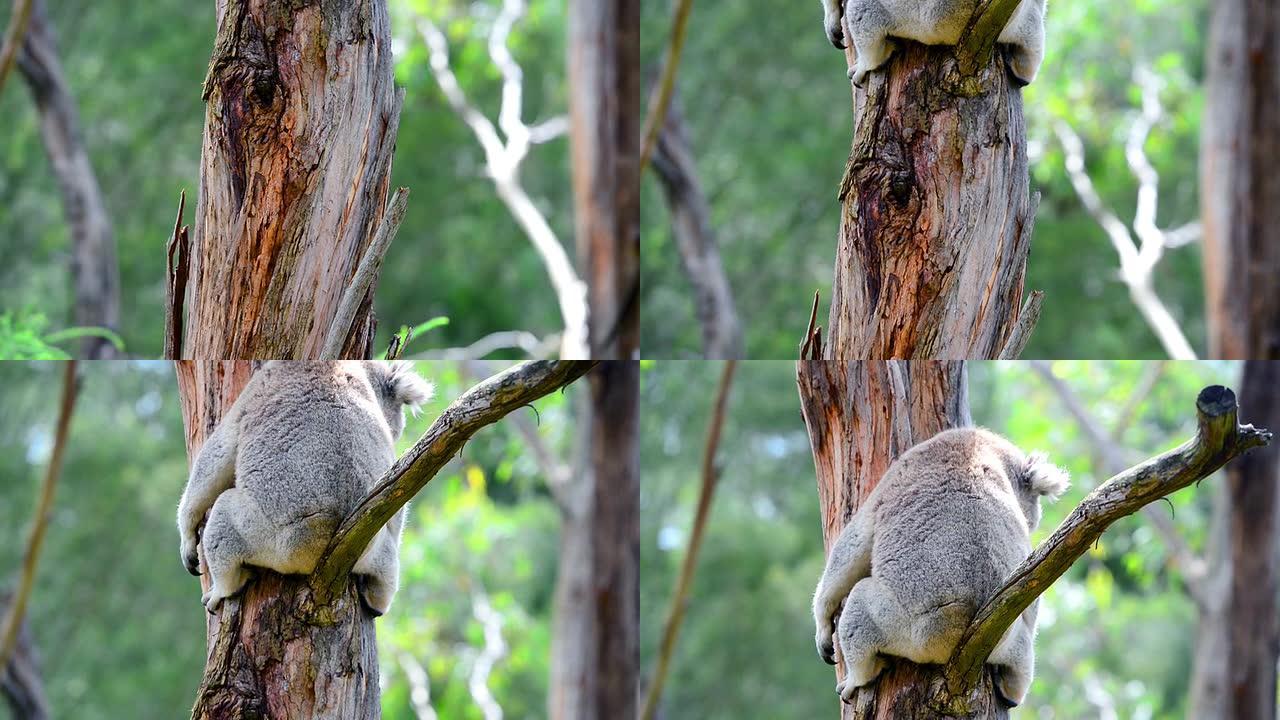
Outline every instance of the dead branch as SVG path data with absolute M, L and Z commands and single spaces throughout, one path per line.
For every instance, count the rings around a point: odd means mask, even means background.
M 488 686 L 489 678 L 496 663 L 507 655 L 508 649 L 501 633 L 502 616 L 493 609 L 487 596 L 482 589 L 474 592 L 472 597 L 473 617 L 483 625 L 484 649 L 474 663 L 468 682 L 468 689 L 473 699 L 480 708 L 485 720 L 503 720 L 503 711 Z
M 1178 447 L 1120 473 L 1089 493 L 1045 542 L 1040 545 L 978 613 L 962 637 L 945 668 L 947 691 L 953 697 L 963 697 L 979 680 L 984 662 L 1011 624 L 1021 613 L 1072 565 L 1113 522 L 1135 512 L 1143 506 L 1208 476 L 1227 462 L 1250 449 L 1268 444 L 1272 437 L 1271 431 L 1238 424 L 1236 394 L 1222 385 L 1203 388 L 1196 401 L 1198 428 L 1196 436 Z
M 1085 209 L 1105 231 L 1118 256 L 1121 278 L 1128 288 L 1131 299 L 1172 359 L 1195 359 L 1196 355 L 1175 318 L 1155 291 L 1153 281 L 1154 270 L 1167 248 L 1183 245 L 1199 236 L 1200 224 L 1194 222 L 1169 231 L 1160 230 L 1156 225 L 1158 193 L 1158 175 L 1146 156 L 1144 146 L 1152 128 L 1165 117 L 1159 101 L 1159 79 L 1147 68 L 1140 66 L 1135 70 L 1135 81 L 1142 91 L 1142 111 L 1131 127 L 1126 143 L 1126 158 L 1131 171 L 1140 184 L 1132 232 L 1103 202 L 1085 168 L 1085 154 L 1082 140 L 1066 122 L 1054 122 L 1054 129 L 1064 150 L 1066 170 L 1073 187 Z
M 54 494 L 66 451 L 69 428 L 77 394 L 76 361 L 72 360 L 64 363 L 63 388 L 50 459 L 32 520 L 17 586 L 0 628 L 0 671 L 7 666 L 14 649 L 34 580 L 37 562 L 49 519 Z
M 726 412 L 728 398 L 736 365 L 735 359 L 725 362 L 708 429 L 702 462 L 702 482 L 689 544 L 671 600 L 654 673 L 647 691 L 641 716 L 641 720 L 653 720 L 656 714 L 683 617 L 711 504 L 719 474 L 715 463 Z
M 483 359 L 494 351 L 511 349 L 518 350 L 530 359 L 546 359 L 554 355 L 556 348 L 559 344 L 559 335 L 555 334 L 541 339 L 529 331 L 514 330 L 494 332 L 484 336 L 469 345 L 463 347 L 428 350 L 411 357 L 416 360 L 422 359 L 464 361 Z
M 399 186 L 387 203 L 384 215 L 347 288 L 344 292 L 334 319 L 330 326 L 319 360 L 338 360 L 345 345 L 357 312 L 371 291 L 376 276 L 391 242 L 403 220 L 407 208 L 408 188 Z M 403 94 L 403 88 L 398 93 Z
M 180 202 L 174 229 L 166 246 L 166 278 L 165 327 L 163 359 L 176 360 L 182 350 L 183 328 L 183 311 L 190 261 L 189 227 L 183 224 L 183 217 L 185 206 L 185 189 L 180 192 Z
M 595 361 L 529 361 L 511 368 L 473 387 L 446 408 L 413 447 L 397 461 L 342 524 L 322 555 L 309 582 L 319 601 L 323 602 L 341 591 L 355 562 L 375 535 L 395 513 L 420 491 L 478 430 L 495 422 L 511 412 L 567 385 L 583 375 L 595 365 Z
M 1011 19 L 1021 0 L 984 0 L 976 5 L 971 20 L 961 36 L 956 48 L 956 55 L 961 73 L 966 76 L 973 75 L 978 69 L 989 61 L 996 45 L 997 38 Z
M 559 137 L 568 130 L 566 118 L 558 117 L 534 126 L 526 125 L 522 119 L 522 70 L 510 53 L 507 40 L 512 27 L 526 12 L 525 0 L 505 0 L 501 13 L 494 23 L 488 45 L 491 58 L 503 76 L 502 102 L 498 115 L 498 124 L 506 138 L 502 139 L 494 125 L 467 97 L 450 65 L 448 43 L 445 35 L 430 19 L 417 16 L 417 28 L 428 50 L 432 74 L 448 105 L 470 129 L 484 152 L 487 171 L 499 196 L 540 257 L 557 298 L 564 329 L 561 339 L 560 358 L 586 358 L 590 356 L 587 338 L 587 289 L 551 225 L 525 190 L 519 178 L 520 168 L 532 146 Z

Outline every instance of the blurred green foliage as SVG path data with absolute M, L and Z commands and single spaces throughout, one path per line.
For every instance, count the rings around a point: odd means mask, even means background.
M 838 706 L 833 669 L 820 661 L 814 648 L 810 602 L 825 559 L 812 456 L 798 401 L 794 363 L 753 361 L 740 364 L 717 461 L 722 471 L 664 698 L 666 718 L 703 720 L 832 717 Z M 1104 698 L 1120 718 L 1172 718 L 1184 716 L 1196 613 L 1159 539 L 1141 516 L 1119 520 L 1042 598 L 1037 645 L 1037 674 L 1028 703 L 1014 714 L 1019 717 L 1082 718 L 1103 716 L 1095 703 Z M 720 363 L 672 362 L 647 363 L 642 379 L 641 416 L 642 668 L 652 670 L 671 591 L 685 552 L 699 488 L 699 465 Z M 968 372 L 973 421 L 1002 433 L 1026 449 L 1042 449 L 1073 475 L 1073 488 L 1056 504 L 1048 505 L 1034 542 L 1043 540 L 1088 491 L 1108 476 L 1095 467 L 1090 445 L 1049 386 L 1024 363 L 971 363 Z M 1142 403 L 1121 442 L 1143 458 L 1171 448 L 1194 434 L 1196 393 L 1207 384 L 1238 384 L 1239 366 L 1233 363 L 1171 363 Z M 1053 367 L 1105 427 L 1111 426 L 1138 385 L 1144 364 L 1132 362 L 1056 362 Z M 1203 547 L 1213 494 L 1223 485 L 1216 475 L 1156 506 L 1169 513 L 1192 549 Z M 1242 417 L 1248 419 L 1248 398 L 1242 398 Z
M 824 295 L 819 317 L 826 324 L 839 217 L 836 192 L 852 139 L 852 109 L 844 56 L 825 41 L 818 3 L 695 3 L 677 87 L 725 267 L 745 329 L 746 358 L 794 358 L 817 289 Z M 1048 3 L 1046 56 L 1039 78 L 1024 92 L 1033 192 L 1041 192 L 1025 287 L 1046 291 L 1042 316 L 1024 358 L 1142 358 L 1167 356 L 1133 306 L 1118 276 L 1117 256 L 1104 232 L 1084 210 L 1068 181 L 1051 121 L 1066 120 L 1084 140 L 1088 171 L 1103 199 L 1125 223 L 1133 219 L 1137 185 L 1124 159 L 1124 139 L 1141 106 L 1132 73 L 1143 62 L 1165 83 L 1161 96 L 1166 115 L 1144 146 L 1160 177 L 1159 227 L 1175 227 L 1198 218 L 1197 155 L 1208 8 L 1206 0 L 1146 0 L 1136 3 L 1081 0 Z M 647 357 L 697 357 L 701 343 L 691 294 L 679 265 L 660 188 L 651 174 L 643 181 L 642 228 L 643 297 L 642 334 Z M 1157 270 L 1156 287 L 1195 348 L 1204 348 L 1205 331 L 1198 245 L 1170 250 Z M 641 52 L 651 73 L 657 68 L 670 25 L 670 2 L 644 3 Z
M 180 407 L 172 367 L 163 362 L 95 362 L 82 364 L 82 390 L 71 429 L 69 448 L 28 612 L 54 717 L 84 720 L 169 719 L 187 716 L 202 673 L 205 648 L 205 620 L 198 581 L 187 574 L 178 560 L 175 508 L 186 478 L 187 461 Z M 507 653 L 497 661 L 486 684 L 509 718 L 543 718 L 547 685 L 553 591 L 558 562 L 558 515 L 533 457 L 517 433 L 500 423 L 477 434 L 410 504 L 401 553 L 401 589 L 389 613 L 377 621 L 384 718 L 412 720 L 407 667 L 421 666 L 429 677 L 432 703 L 441 718 L 476 720 L 483 718 L 467 687 L 485 638 L 473 604 L 482 595 L 499 615 Z M 50 451 L 61 373 L 57 363 L 0 363 L 0 518 L 0 586 L 11 584 L 19 564 L 36 494 Z M 437 398 L 409 421 L 398 451 L 407 450 L 448 403 L 473 383 L 452 364 L 420 362 L 417 371 L 437 384 Z M 541 418 L 538 431 L 551 450 L 567 455 L 576 435 L 570 411 L 577 386 L 534 403 Z M 0 701 L 0 719 L 9 717 Z
M 391 183 L 412 188 L 406 216 L 382 268 L 374 307 L 381 323 L 374 350 L 380 355 L 396 329 L 442 315 L 452 318 L 450 325 L 428 335 L 414 350 L 465 345 L 495 331 L 527 330 L 541 337 L 561 330 L 561 318 L 541 261 L 496 194 L 484 170 L 483 153 L 471 133 L 445 103 L 429 71 L 424 45 L 414 26 L 414 12 L 431 16 L 449 36 L 453 70 L 474 104 L 495 119 L 501 98 L 500 77 L 485 48 L 501 0 L 390 0 L 397 82 L 406 89 Z M 171 230 L 180 190 L 197 191 L 204 110 L 200 92 L 215 34 L 214 3 L 161 0 L 141 4 L 120 0 L 48 2 L 67 79 L 80 111 L 82 134 L 103 192 L 118 246 L 122 295 L 122 334 L 130 356 L 158 357 L 162 351 L 165 241 Z M 58 189 L 41 144 L 34 107 L 20 75 L 14 72 L 0 99 L 0 311 L 37 306 L 55 329 L 69 326 L 73 299 L 69 268 L 69 237 Z M 567 113 L 564 0 L 531 0 L 528 13 L 510 35 L 513 54 L 524 70 L 524 119 L 531 123 Z M 562 138 L 533 149 L 523 165 L 522 181 L 566 246 L 571 248 L 573 223 L 566 140 Z M 0 0 L 0 17 L 8 17 L 9 0 Z

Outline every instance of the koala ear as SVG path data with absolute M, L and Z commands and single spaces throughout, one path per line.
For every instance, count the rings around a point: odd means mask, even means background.
M 1047 497 L 1051 501 L 1057 500 L 1069 487 L 1069 476 L 1066 471 L 1048 462 L 1044 452 L 1034 452 L 1028 455 L 1026 467 L 1024 471 L 1024 478 L 1034 493 Z
M 387 383 L 391 396 L 394 401 L 408 406 L 409 411 L 416 415 L 420 406 L 430 400 L 434 394 L 434 385 L 421 377 L 415 372 L 411 363 L 404 361 L 393 361 L 388 368 L 388 378 Z

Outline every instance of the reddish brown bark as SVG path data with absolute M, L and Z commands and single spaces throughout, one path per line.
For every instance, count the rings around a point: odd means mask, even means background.
M 218 0 L 218 32 L 203 91 L 207 106 L 201 166 L 201 184 L 192 245 L 188 330 L 181 357 L 202 359 L 317 358 L 358 262 L 375 233 L 385 205 L 401 100 L 393 85 L 390 30 L 385 0 L 344 3 L 293 3 L 280 0 Z M 344 343 L 342 357 L 368 357 L 374 330 L 370 290 Z
M 575 213 L 575 229 L 580 267 L 588 285 L 589 313 L 589 340 L 592 359 L 629 359 L 637 356 L 639 341 L 639 137 L 640 133 L 639 0 L 569 0 L 569 23 L 570 137 Z
M 1028 191 L 1025 128 L 1020 91 L 1013 86 L 999 53 L 971 74 L 962 72 L 952 48 L 901 42 L 888 65 L 868 76 L 866 91 L 855 91 L 855 131 L 848 165 L 838 193 L 842 209 L 825 358 L 839 360 L 906 358 L 964 359 L 997 357 L 1017 322 L 1035 205 Z
M 860 362 L 845 364 L 801 360 L 797 372 L 802 408 L 814 455 L 823 520 L 824 544 L 828 548 L 891 463 L 904 450 L 946 428 L 970 425 L 963 362 Z M 937 700 L 946 694 L 940 666 L 919 666 L 898 658 L 889 658 L 889 668 L 876 682 L 857 691 L 853 703 L 841 706 L 844 720 L 956 717 L 940 710 Z M 989 671 L 983 673 L 978 687 L 970 696 L 970 713 L 959 717 L 988 719 L 1008 717 L 994 694 Z

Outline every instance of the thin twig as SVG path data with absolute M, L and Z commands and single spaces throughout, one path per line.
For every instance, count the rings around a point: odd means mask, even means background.
M 0 47 L 0 91 L 2 91 L 6 80 L 24 40 L 26 29 L 31 16 L 34 0 L 15 0 L 11 13 L 10 22 L 5 34 L 3 43 Z
M 655 716 L 686 607 L 688 593 L 691 586 L 710 508 L 719 474 L 715 463 L 726 412 L 728 398 L 736 365 L 736 360 L 728 360 L 724 366 L 709 425 L 702 463 L 702 483 L 688 549 L 672 597 L 653 677 L 648 688 L 641 716 L 642 720 L 652 720 Z
M 649 112 L 645 121 L 638 173 L 642 175 L 655 149 L 674 91 L 675 79 L 683 48 L 691 8 L 693 0 L 677 0 L 670 39 L 666 52 L 662 68 L 662 73 L 651 94 Z
M 476 385 L 447 407 L 414 446 L 388 470 L 356 508 L 343 522 L 323 553 L 311 578 L 311 586 L 322 603 L 341 591 L 353 566 L 375 535 L 462 447 L 476 432 L 514 411 L 575 381 L 595 365 L 596 361 L 530 361 L 515 366 Z
M 16 644 L 18 633 L 32 588 L 38 557 L 47 527 L 57 482 L 60 474 L 66 449 L 70 423 L 77 395 L 76 360 L 65 362 L 63 377 L 63 388 L 52 451 L 32 521 L 17 587 L 0 629 L 0 673 L 6 667 Z
M 1015 360 L 1020 357 L 1030 339 L 1032 333 L 1040 315 L 1044 292 L 1036 290 L 1032 292 L 1027 298 L 1009 335 L 1004 346 L 998 355 L 998 359 L 1005 360 Z
M 1141 507 L 1210 475 L 1229 461 L 1252 448 L 1268 444 L 1273 436 L 1268 430 L 1238 424 L 1236 394 L 1221 385 L 1202 389 L 1196 401 L 1198 428 L 1196 436 L 1179 447 L 1122 472 L 1089 493 L 1045 542 L 1040 545 L 980 610 L 963 635 L 944 670 L 948 694 L 953 698 L 962 698 L 976 685 L 983 665 L 1001 638 L 1021 613 L 1073 564 L 1112 523 L 1137 511 Z
M 354 277 L 342 296 L 335 318 L 331 324 L 319 360 L 338 360 L 349 334 L 357 312 L 372 287 L 374 278 L 407 210 L 408 188 L 399 186 L 388 202 L 382 219 L 356 270 Z

